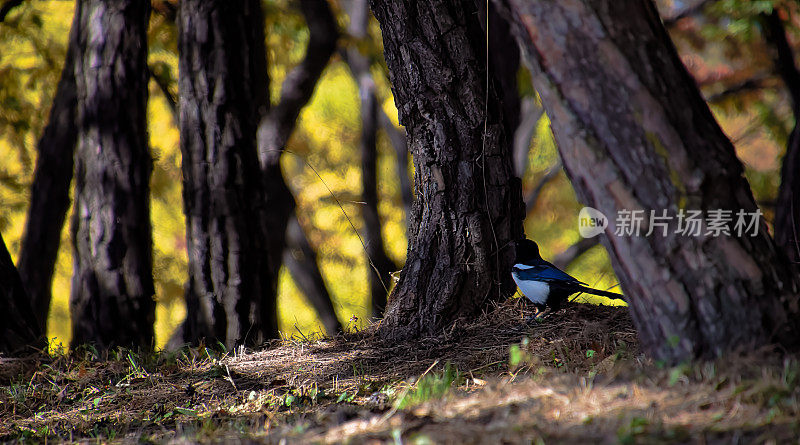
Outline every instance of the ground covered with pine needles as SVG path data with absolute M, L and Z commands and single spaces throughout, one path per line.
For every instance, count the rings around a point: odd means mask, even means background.
M 89 347 L 63 356 L 38 355 L 20 359 L 0 358 L 0 441 L 219 442 L 237 441 L 275 443 L 529 443 L 533 442 L 678 443 L 783 443 L 800 438 L 800 364 L 797 358 L 765 349 L 714 361 L 668 367 L 643 357 L 626 308 L 574 304 L 542 321 L 526 322 L 529 313 L 521 300 L 512 299 L 490 310 L 477 320 L 458 323 L 438 337 L 403 344 L 383 342 L 367 331 L 344 334 L 332 339 L 292 338 L 254 350 L 222 351 L 207 346 L 145 355 L 121 349 L 101 356 Z

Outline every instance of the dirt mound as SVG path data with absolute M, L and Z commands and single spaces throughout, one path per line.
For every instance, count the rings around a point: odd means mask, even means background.
M 401 344 L 382 341 L 368 331 L 345 334 L 332 339 L 313 340 L 293 338 L 267 345 L 263 349 L 218 355 L 204 347 L 185 349 L 177 352 L 142 355 L 121 349 L 100 360 L 87 350 L 60 357 L 41 356 L 9 362 L 8 370 L 17 375 L 0 388 L 0 440 L 29 438 L 69 439 L 93 437 L 138 440 L 188 434 L 207 425 L 238 425 L 237 432 L 254 428 L 264 433 L 274 426 L 291 424 L 299 416 L 335 416 L 337 424 L 353 416 L 384 412 L 392 407 L 387 398 L 373 400 L 380 390 L 421 374 L 438 372 L 448 363 L 469 377 L 472 385 L 508 371 L 509 347 L 527 338 L 526 355 L 545 358 L 549 366 L 573 371 L 598 365 L 622 346 L 636 353 L 635 334 L 625 308 L 573 304 L 542 321 L 524 322 L 530 316 L 521 300 L 508 300 L 473 320 L 461 320 L 439 336 Z

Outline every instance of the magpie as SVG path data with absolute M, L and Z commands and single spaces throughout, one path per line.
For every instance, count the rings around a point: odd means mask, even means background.
M 545 260 L 540 255 L 538 246 L 534 241 L 527 239 L 515 241 L 516 258 L 512 271 L 512 276 L 522 294 L 532 302 L 537 310 L 537 318 L 545 316 L 551 312 L 557 311 L 570 295 L 580 292 L 621 300 L 623 299 L 621 294 L 600 290 L 589 287 Z

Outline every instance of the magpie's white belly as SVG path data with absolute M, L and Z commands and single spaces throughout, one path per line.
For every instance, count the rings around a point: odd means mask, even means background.
M 531 301 L 536 304 L 545 304 L 550 290 L 549 285 L 544 282 L 523 280 L 519 280 L 517 272 L 512 272 L 512 276 L 521 292 Z

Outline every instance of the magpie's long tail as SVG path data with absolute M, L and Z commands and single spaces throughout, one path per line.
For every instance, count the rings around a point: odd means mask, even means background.
M 620 300 L 625 301 L 622 294 L 601 290 L 588 287 L 584 286 L 577 286 L 576 288 L 581 292 L 606 297 L 612 299 Z

